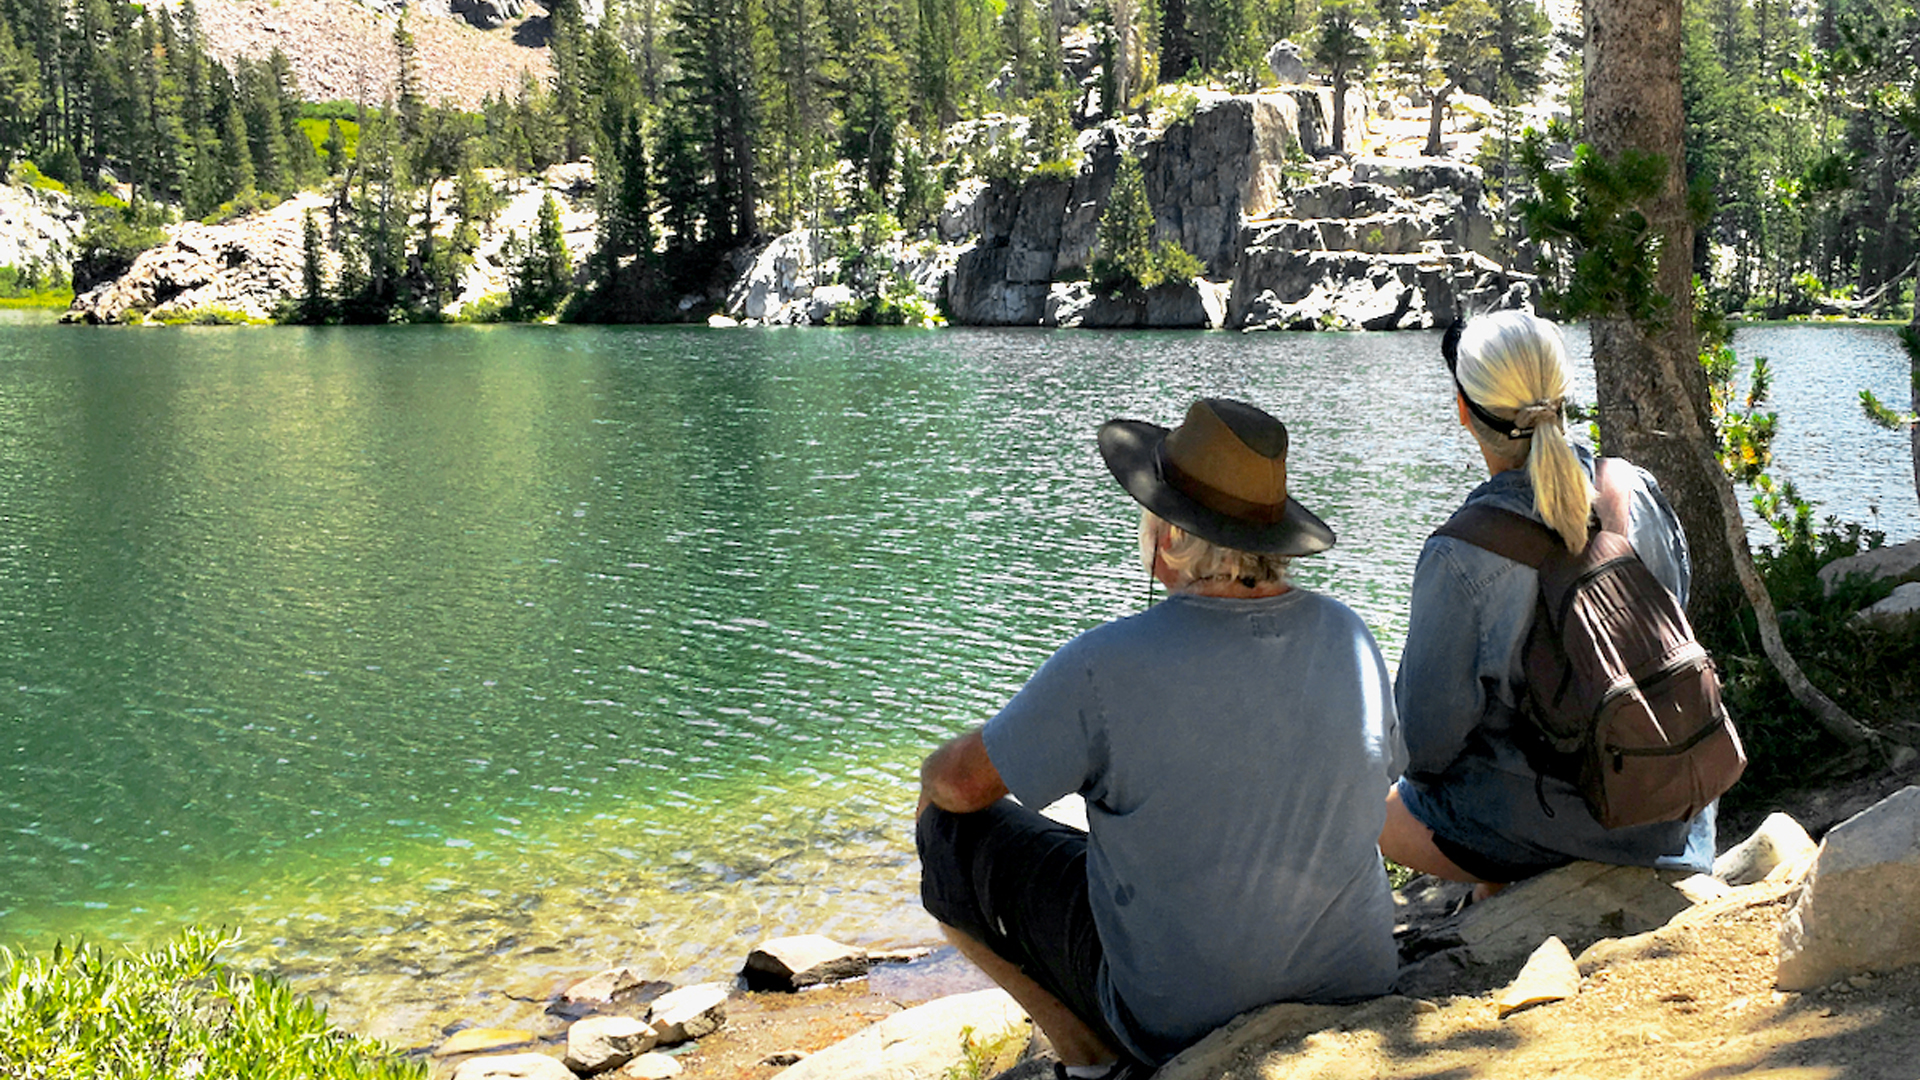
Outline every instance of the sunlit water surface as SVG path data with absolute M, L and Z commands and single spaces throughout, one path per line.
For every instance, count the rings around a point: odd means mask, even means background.
M 917 763 L 930 747 L 989 714 L 1066 637 L 1143 605 L 1132 505 L 1104 473 L 1091 434 L 1112 415 L 1174 422 L 1193 396 L 1224 393 L 1261 403 L 1290 423 L 1292 489 L 1340 533 L 1335 551 L 1297 564 L 1297 580 L 1349 602 L 1397 656 L 1408 579 L 1421 539 L 1484 473 L 1453 417 L 1435 335 L 1246 335 L 557 328 L 111 331 L 7 322 L 0 338 L 0 943 L 40 950 L 59 937 L 149 942 L 193 921 L 238 929 L 241 957 L 292 978 L 352 1026 L 418 1046 L 447 1022 L 521 1018 L 567 981 L 620 962 L 675 981 L 728 976 L 760 938 L 811 931 L 875 947 L 932 941 L 935 928 L 918 908 L 910 829 Z M 1902 401 L 1906 365 L 1889 330 L 1757 328 L 1736 342 L 1775 363 L 1783 469 L 1827 510 L 1907 537 L 1920 532 L 1904 439 L 1868 428 L 1853 400 L 1860 385 Z

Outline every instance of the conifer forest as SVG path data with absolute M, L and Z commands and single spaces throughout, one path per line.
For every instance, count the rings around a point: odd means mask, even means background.
M 72 266 L 49 268 L 80 288 L 116 274 L 172 220 L 233 218 L 306 189 L 325 193 L 330 213 L 309 227 L 309 244 L 331 244 L 343 269 L 287 311 L 293 321 L 372 322 L 435 317 L 499 196 L 483 169 L 528 176 L 562 161 L 592 160 L 599 235 L 584 274 L 569 275 L 557 228 L 536 230 L 517 249 L 504 316 L 651 322 L 675 317 L 673 299 L 725 277 L 737 252 L 798 226 L 824 230 L 853 258 L 877 236 L 925 235 L 950 191 L 971 175 L 1006 182 L 1076 167 L 1078 133 L 1120 114 L 1178 107 L 1183 86 L 1251 92 L 1275 81 L 1265 55 L 1274 42 L 1292 40 L 1316 77 L 1344 92 L 1427 103 L 1463 92 L 1509 108 L 1550 98 L 1571 126 L 1549 141 L 1579 143 L 1578 22 L 1558 30 L 1574 63 L 1548 70 L 1556 31 L 1536 0 L 607 0 L 588 14 L 577 0 L 553 0 L 543 17 L 553 76 L 466 111 L 424 93 L 408 21 L 434 16 L 404 13 L 394 26 L 397 90 L 378 101 L 308 101 L 285 54 L 224 62 L 210 53 L 195 6 L 105 0 L 0 0 L 0 159 L 13 181 L 64 185 L 87 206 L 89 225 Z M 1701 218 L 1693 264 L 1710 304 L 1726 312 L 1782 317 L 1835 303 L 1866 316 L 1904 317 L 1912 300 L 1920 191 L 1920 18 L 1911 0 L 1698 0 L 1687 7 L 1684 60 L 1687 164 Z M 461 223 L 450 237 L 428 228 L 437 181 Z M 1020 137 L 984 143 L 954 134 L 1012 124 Z M 1502 188 L 1527 181 L 1511 168 Z

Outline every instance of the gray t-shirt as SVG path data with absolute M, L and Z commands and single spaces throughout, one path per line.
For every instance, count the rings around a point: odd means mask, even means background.
M 1061 647 L 982 731 L 988 755 L 1015 797 L 1036 809 L 1074 791 L 1088 800 L 1090 905 L 1107 956 L 1099 990 L 1106 1019 L 1137 1057 L 1160 1061 L 1239 1013 L 1276 1000 L 1348 1000 L 1385 993 L 1396 972 L 1390 892 L 1377 848 L 1387 791 L 1405 758 L 1385 663 L 1368 629 L 1350 609 L 1330 598 L 1296 588 L 1278 597 L 1246 601 L 1175 594 L 1146 612 L 1097 627 Z

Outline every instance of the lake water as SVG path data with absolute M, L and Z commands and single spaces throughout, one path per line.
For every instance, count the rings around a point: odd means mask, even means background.
M 1423 537 L 1484 473 L 1453 416 L 1435 334 L 1352 335 L 643 329 L 545 327 L 126 331 L 13 322 L 0 326 L 0 943 L 40 950 L 61 937 L 151 942 L 192 921 L 238 929 L 241 955 L 324 997 L 345 1024 L 416 1046 L 449 1021 L 515 1019 L 564 983 L 619 962 L 675 981 L 727 977 L 760 938 L 811 931 L 875 947 L 930 942 L 935 928 L 918 909 L 910 830 L 918 761 L 932 746 L 990 714 L 1059 642 L 1145 602 L 1131 507 L 1094 453 L 1092 431 L 1112 415 L 1170 422 L 1198 394 L 1237 395 L 1269 407 L 1293 429 L 1292 488 L 1341 535 L 1335 551 L 1297 564 L 1297 580 L 1349 602 L 1397 656 L 1410 567 Z M 1906 363 L 1888 329 L 1772 327 L 1743 330 L 1736 346 L 1775 362 L 1782 470 L 1827 510 L 1906 538 L 1920 533 L 1906 442 L 1859 417 L 1857 389 L 1905 401 Z

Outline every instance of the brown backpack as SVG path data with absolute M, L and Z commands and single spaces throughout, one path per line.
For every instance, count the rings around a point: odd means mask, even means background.
M 1537 770 L 1574 782 L 1597 820 L 1607 828 L 1690 819 L 1734 784 L 1747 764 L 1742 744 L 1721 701 L 1719 676 L 1677 601 L 1638 557 L 1626 536 L 1626 468 L 1603 458 L 1595 472 L 1600 492 L 1588 545 L 1580 555 L 1569 555 L 1557 534 L 1532 518 L 1479 504 L 1463 507 L 1433 535 L 1453 537 L 1537 569 L 1540 599 L 1523 648 L 1527 694 L 1523 709 L 1537 738 L 1527 750 Z

